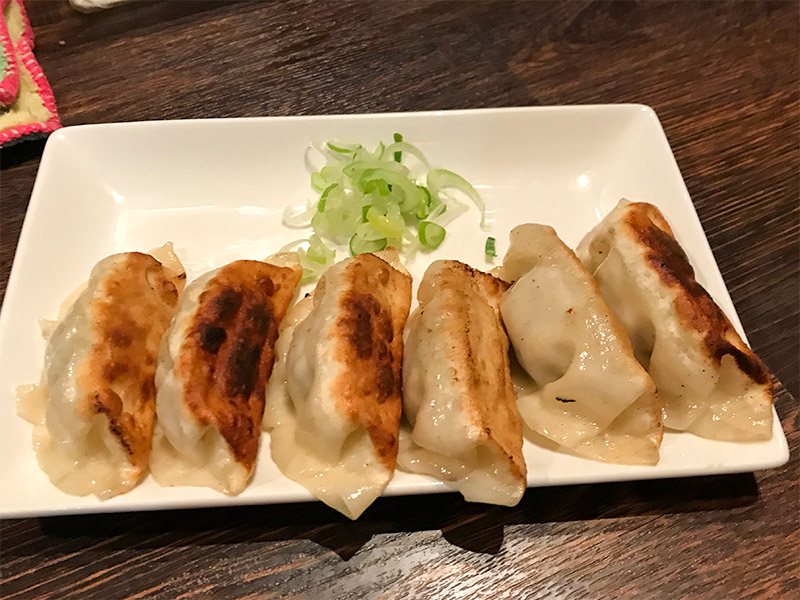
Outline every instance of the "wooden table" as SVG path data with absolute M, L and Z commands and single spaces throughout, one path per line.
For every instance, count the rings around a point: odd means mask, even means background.
M 780 380 L 776 404 L 793 453 L 786 467 L 756 474 L 531 490 L 514 510 L 465 504 L 457 495 L 380 500 L 355 524 L 319 504 L 15 520 L 2 522 L 2 598 L 315 598 L 800 598 L 798 451 L 798 380 L 798 166 L 800 162 L 799 6 L 797 2 L 361 2 L 165 3 L 126 6 L 88 16 L 73 12 L 66 3 L 27 2 L 37 38 L 36 53 L 52 85 L 64 124 L 160 119 L 337 113 L 583 103 L 640 102 L 654 106 L 662 121 L 724 277 L 753 346 Z M 43 145 L 31 142 L 3 152 L 0 283 L 4 289 Z

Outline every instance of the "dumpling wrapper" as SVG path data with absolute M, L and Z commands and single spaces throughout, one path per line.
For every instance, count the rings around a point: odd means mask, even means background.
M 510 372 L 508 351 L 509 345 L 499 314 L 500 299 L 509 284 L 454 260 L 435 261 L 427 270 L 418 290 L 419 307 L 409 319 L 403 366 L 403 392 L 404 414 L 413 428 L 411 432 L 402 431 L 397 466 L 406 471 L 425 474 L 453 483 L 468 501 L 514 506 L 521 500 L 527 485 L 526 467 L 522 451 L 523 442 L 522 423 L 516 406 Z
M 321 277 L 312 295 L 302 300 L 290 310 L 277 346 L 278 362 L 275 375 L 268 385 L 264 427 L 270 430 L 272 458 L 284 475 L 301 484 L 319 499 L 354 520 L 381 494 L 393 475 L 396 461 L 401 404 L 402 333 L 411 305 L 411 276 L 389 264 L 395 261 L 385 253 L 386 261 L 372 254 L 362 254 L 333 265 Z
M 551 227 L 527 223 L 512 230 L 510 247 L 503 261 L 503 278 L 515 282 L 501 300 L 501 313 L 518 362 L 532 380 L 523 386 L 517 401 L 521 416 L 530 429 L 581 456 L 611 463 L 652 465 L 657 463 L 663 431 L 654 383 L 634 357 L 628 337 L 607 306 L 593 280 L 572 251 L 558 237 Z
M 605 299 L 629 334 L 637 357 L 655 381 L 663 408 L 663 423 L 668 428 L 687 431 L 706 438 L 730 441 L 767 440 L 772 436 L 773 400 L 769 371 L 742 340 L 720 308 L 695 278 L 692 266 L 660 211 L 649 203 L 632 203 L 622 200 L 616 208 L 582 240 L 576 253 L 596 280 Z
M 234 496 L 244 490 L 254 471 L 259 445 L 265 386 L 273 367 L 275 343 L 281 323 L 302 274 L 299 264 L 285 267 L 254 260 L 238 260 L 201 276 L 187 287 L 177 312 L 162 342 L 157 373 L 157 415 L 150 469 L 157 482 L 166 486 L 185 485 L 206 486 Z
M 20 415 L 34 422 L 34 446 L 39 464 L 54 485 L 67 493 L 80 496 L 92 494 L 105 499 L 129 490 L 137 484 L 146 471 L 150 454 L 155 408 L 155 374 L 159 343 L 177 306 L 186 275 L 179 261 L 172 254 L 170 269 L 148 254 L 129 252 L 109 256 L 96 264 L 85 287 L 70 304 L 61 320 L 52 330 L 47 346 L 42 383 L 20 396 Z M 38 397 L 44 406 L 36 407 Z

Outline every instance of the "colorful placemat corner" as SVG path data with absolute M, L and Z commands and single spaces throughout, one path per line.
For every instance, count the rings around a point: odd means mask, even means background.
M 61 127 L 56 108 L 52 90 L 42 70 L 33 53 L 33 31 L 21 0 L 0 0 L 0 45 L 2 49 L 0 64 L 2 75 L 0 82 L 0 147 L 6 147 L 20 141 L 44 136 Z
M 19 74 L 18 67 L 13 47 L 14 45 L 11 39 L 4 14 L 11 0 L 0 0 L 0 108 L 9 106 L 13 102 L 17 95 L 19 87 Z

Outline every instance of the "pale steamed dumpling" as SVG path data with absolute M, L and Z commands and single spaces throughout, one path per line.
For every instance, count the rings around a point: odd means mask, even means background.
M 501 300 L 501 313 L 517 359 L 530 378 L 519 389 L 518 406 L 523 419 L 530 429 L 575 453 L 592 459 L 625 464 L 654 464 L 658 462 L 662 431 L 659 408 L 653 382 L 636 360 L 625 332 L 614 318 L 591 277 L 572 252 L 547 225 L 528 224 L 516 227 L 511 233 L 511 245 L 503 263 L 503 278 L 515 282 Z

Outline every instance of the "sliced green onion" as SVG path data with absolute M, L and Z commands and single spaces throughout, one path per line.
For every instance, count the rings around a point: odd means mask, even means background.
M 402 159 L 402 151 L 394 151 L 394 161 L 400 163 Z M 393 137 L 394 143 L 403 142 L 403 136 L 398 133 L 394 133 Z
M 403 237 L 397 237 L 395 238 L 387 238 L 387 248 L 390 247 L 394 248 L 399 250 L 402 246 Z
M 351 255 L 382 250 L 388 246 L 396 247 L 408 259 L 418 252 L 438 248 L 446 236 L 445 226 L 467 210 L 467 205 L 458 199 L 465 194 L 481 210 L 482 226 L 485 221 L 485 207 L 477 191 L 459 175 L 444 169 L 431 170 L 429 162 L 421 150 L 396 133 L 388 146 L 381 142 L 371 151 L 362 145 L 332 141 L 322 145 L 311 144 L 326 161 L 322 166 L 312 163 L 306 152 L 306 164 L 312 170 L 311 183 L 319 198 L 305 207 L 287 208 L 282 219 L 285 225 L 295 227 L 311 227 L 314 233 L 308 240 L 308 249 L 298 249 L 304 271 L 303 281 L 310 281 L 319 276 L 334 260 L 332 244 L 349 245 Z
M 359 144 L 352 145 L 340 144 L 336 144 L 332 142 L 328 142 L 326 145 L 329 149 L 335 152 L 343 154 L 352 154 L 361 149 L 363 147 Z
M 425 197 L 425 201 L 426 205 L 430 207 L 432 205 L 433 199 L 433 198 L 429 190 L 424 186 L 422 186 L 418 185 L 417 187 L 424 193 Z
M 387 183 L 400 189 L 403 193 L 403 198 L 399 203 L 401 212 L 408 214 L 415 212 L 420 201 L 424 201 L 424 195 L 413 182 L 406 177 L 395 172 L 383 169 L 370 169 L 363 172 L 359 181 L 360 186 L 364 186 L 367 182 L 378 179 L 382 179 Z M 395 190 L 393 186 L 392 190 L 393 194 Z
M 299 257 L 299 261 L 303 271 L 301 278 L 301 283 L 305 283 L 313 281 L 319 277 L 324 272 L 325 266 L 308 258 L 305 251 L 301 248 L 296 251 Z
M 309 247 L 307 253 L 308 257 L 320 263 L 332 262 L 335 257 L 335 250 L 329 248 L 324 244 L 319 236 L 315 234 L 309 240 Z
M 311 281 L 319 277 L 327 267 L 334 263 L 335 255 L 335 250 L 326 246 L 322 241 L 319 235 L 313 234 L 309 240 L 309 246 L 307 250 L 301 248 L 297 250 L 301 265 L 303 269 L 302 282 L 306 282 Z
M 426 247 L 432 249 L 436 249 L 444 240 L 446 233 L 444 227 L 430 221 L 422 221 L 419 226 L 419 241 Z
M 375 170 L 379 170 L 383 172 L 391 172 L 407 178 L 409 174 L 407 167 L 392 161 L 381 160 L 373 158 L 364 158 L 362 159 L 357 159 L 347 165 L 342 169 L 342 173 L 346 176 L 351 178 L 356 182 L 365 171 Z
M 324 212 L 326 205 L 326 201 L 328 196 L 333 189 L 337 188 L 338 184 L 337 183 L 333 183 L 323 190 L 319 201 L 317 205 L 317 212 Z
M 391 186 L 383 179 L 367 179 L 360 182 L 362 188 L 365 193 L 377 192 L 379 196 L 388 196 L 391 192 Z
M 399 153 L 402 157 L 403 152 L 413 156 L 424 166 L 425 170 L 430 170 L 430 165 L 424 154 L 415 146 L 403 141 L 394 143 L 387 147 L 387 153 L 393 153 L 396 157 Z M 398 159 L 396 162 L 400 162 Z
M 276 254 L 280 254 L 293 251 L 297 251 L 299 246 L 304 243 L 310 242 L 308 239 L 298 239 L 290 242 L 281 247 Z
M 322 192 L 328 185 L 324 178 L 320 172 L 315 172 L 311 174 L 311 184 L 315 191 Z
M 430 214 L 432 199 L 431 195 L 427 188 L 418 185 L 417 187 L 422 191 L 425 197 L 423 201 L 419 203 L 417 207 L 416 214 L 417 218 L 421 219 L 425 219 Z
M 366 214 L 367 221 L 377 230 L 382 233 L 385 237 L 391 237 L 393 238 L 400 237 L 406 225 L 403 217 L 398 206 L 394 204 L 389 204 L 384 214 L 377 206 L 370 207 Z
M 331 166 L 325 165 L 319 172 L 322 177 L 326 182 L 328 184 L 337 182 L 341 178 L 342 170 L 340 166 Z
M 379 230 L 370 223 L 361 223 L 356 230 L 356 235 L 364 240 L 373 241 L 387 238 L 386 234 Z
M 314 258 L 310 257 L 306 251 L 301 248 L 297 250 L 297 254 L 300 259 L 300 266 L 303 267 L 303 274 L 300 280 L 303 283 L 316 280 L 333 262 L 333 258 L 329 261 L 321 262 Z
M 428 216 L 428 220 L 432 220 L 437 219 L 443 214 L 447 211 L 447 205 L 443 204 L 444 203 L 440 203 L 434 207 L 430 212 Z
M 289 206 L 285 208 L 282 217 L 282 222 L 284 226 L 295 229 L 302 229 L 311 226 L 312 218 L 318 209 L 313 204 L 301 207 L 293 207 Z
M 485 205 L 479 194 L 471 184 L 459 175 L 451 171 L 444 169 L 433 169 L 427 175 L 427 180 L 428 186 L 433 196 L 440 199 L 440 191 L 446 188 L 451 188 L 459 190 L 470 198 L 481 213 L 481 226 L 485 228 Z
M 495 247 L 495 238 L 491 236 L 487 238 L 485 245 L 485 254 L 490 257 L 496 257 L 497 255 Z
M 365 240 L 354 233 L 350 240 L 349 246 L 351 255 L 356 256 L 363 253 L 377 252 L 383 250 L 387 245 L 387 241 L 385 237 L 377 240 Z
M 361 216 L 361 208 L 358 206 L 348 205 L 336 207 L 331 206 L 330 198 L 326 206 L 324 212 L 318 212 L 311 218 L 311 225 L 314 230 L 320 237 L 329 239 L 338 244 L 346 244 L 354 231 L 363 220 Z

